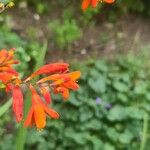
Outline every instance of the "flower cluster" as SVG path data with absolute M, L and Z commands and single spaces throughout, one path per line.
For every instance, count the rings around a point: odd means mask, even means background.
M 31 126 L 35 124 L 38 129 L 41 129 L 45 127 L 46 123 L 46 114 L 50 116 L 51 118 L 55 119 L 59 118 L 59 114 L 53 109 L 48 107 L 48 106 L 52 101 L 51 97 L 51 93 L 57 94 L 61 94 L 64 100 L 67 100 L 69 97 L 69 90 L 76 90 L 80 87 L 77 83 L 77 81 L 81 75 L 80 71 L 69 72 L 69 64 L 65 63 L 58 63 L 48 64 L 43 66 L 33 73 L 28 77 L 24 80 L 19 79 L 19 74 L 13 67 L 13 65 L 19 63 L 18 61 L 14 59 L 14 49 L 12 49 L 8 51 L 6 49 L 2 49 L 0 52 L 0 88 L 5 88 L 6 92 L 8 93 L 8 92 L 12 94 L 13 101 L 12 105 L 14 114 L 17 122 L 21 122 L 23 119 L 23 98 L 22 85 L 26 85 L 26 86 L 31 92 L 32 97 L 31 100 L 31 107 L 29 110 L 27 117 L 25 119 L 24 123 L 24 127 L 26 127 Z M 92 7 L 96 7 L 99 3 L 104 2 L 108 3 L 112 3 L 116 0 L 83 0 L 82 5 L 82 9 L 85 10 L 91 5 Z M 6 9 L 11 7 L 15 4 L 11 2 L 7 4 L 0 3 L 0 12 L 2 12 Z M 31 79 L 33 79 L 40 75 L 43 77 L 36 82 L 33 81 L 36 81 Z
M 48 106 L 52 102 L 51 95 L 50 93 L 59 94 L 61 94 L 64 100 L 67 100 L 69 97 L 69 90 L 76 90 L 80 87 L 77 83 L 77 79 L 79 79 L 81 75 L 80 71 L 69 72 L 69 64 L 65 63 L 58 63 L 48 64 L 43 66 L 33 73 L 28 77 L 24 80 L 19 79 L 18 73 L 14 70 L 12 65 L 18 63 L 18 61 L 14 59 L 14 49 L 8 51 L 4 49 L 0 51 L 0 83 L 6 90 L 6 92 L 10 92 L 12 93 L 13 101 L 13 111 L 17 122 L 21 122 L 23 119 L 23 98 L 22 85 L 26 85 L 28 87 L 31 92 L 32 97 L 31 100 L 31 107 L 26 118 L 25 117 L 24 126 L 25 127 L 31 126 L 35 124 L 38 129 L 41 129 L 45 127 L 46 123 L 46 114 L 50 116 L 53 119 L 57 119 L 59 118 L 59 114 L 53 109 Z M 33 79 L 39 75 L 42 75 L 43 78 L 39 79 L 37 82 L 33 82 L 32 78 Z
M 91 5 L 94 9 L 97 5 L 99 4 L 97 3 L 103 3 L 101 2 L 109 3 L 110 4 L 114 2 L 116 0 L 83 0 L 82 5 L 82 9 L 85 10 Z
M 12 65 L 15 64 L 20 63 L 16 60 L 14 60 L 14 49 L 12 49 L 8 52 L 6 49 L 2 49 L 0 52 L 0 80 L 2 85 L 3 83 L 4 87 L 6 83 L 7 84 L 11 82 L 15 82 L 18 77 L 18 73 L 14 70 L 16 69 L 13 69 Z

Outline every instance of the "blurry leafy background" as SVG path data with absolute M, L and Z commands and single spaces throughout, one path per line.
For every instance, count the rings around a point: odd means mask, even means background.
M 81 10 L 81 1 L 77 1 L 59 0 L 55 1 L 41 0 L 16 0 L 16 7 L 0 15 L 0 49 L 16 47 L 16 57 L 20 60 L 21 64 L 16 67 L 23 77 L 31 72 L 38 61 L 38 57 L 42 50 L 43 43 L 46 39 L 49 43 L 45 62 L 49 62 L 65 60 L 71 64 L 73 69 L 81 70 L 82 74 L 81 80 L 79 80 L 80 88 L 78 92 L 71 92 L 70 100 L 63 103 L 61 97 L 57 97 L 53 96 L 54 101 L 52 105 L 61 115 L 60 120 L 47 120 L 47 126 L 42 132 L 37 132 L 36 129 L 29 129 L 25 149 L 32 150 L 32 149 L 43 150 L 55 149 L 60 150 L 72 149 L 83 150 L 142 150 L 143 137 L 148 141 L 150 136 L 148 126 L 146 130 L 146 134 L 143 136 L 144 131 L 145 115 L 149 116 L 150 112 L 149 104 L 150 100 L 150 83 L 149 52 L 150 46 L 144 44 L 139 46 L 139 35 L 137 31 L 130 46 L 119 41 L 116 37 L 122 37 L 122 35 L 117 29 L 121 26 L 117 26 L 117 22 L 120 18 L 131 15 L 134 18 L 143 18 L 149 21 L 150 11 L 150 0 L 118 0 L 114 5 L 102 5 L 95 9 L 88 9 L 84 14 Z M 11 118 L 11 108 L 0 119 L 0 150 L 15 150 L 15 139 L 18 126 Z M 99 49 L 95 50 L 100 45 L 91 47 L 91 45 L 79 47 L 77 46 L 83 43 L 82 38 L 89 44 L 89 39 L 83 35 L 91 28 L 102 33 L 96 38 L 101 45 Z M 116 53 L 112 57 L 110 50 L 101 57 L 103 46 L 113 40 L 114 36 L 118 46 L 114 48 Z M 106 32 L 98 28 L 103 22 L 107 22 L 109 30 Z M 4 94 L 0 94 L 0 104 L 6 103 L 6 98 Z M 144 150 L 149 150 L 149 142 L 147 142 Z M 121 51 L 126 48 L 125 54 Z M 113 32 L 115 36 L 108 35 Z M 110 49 L 114 46 L 108 47 L 104 49 Z M 44 19 L 41 22 L 40 17 Z M 131 38 L 127 36 L 126 39 Z M 22 27 L 23 24 L 27 25 Z

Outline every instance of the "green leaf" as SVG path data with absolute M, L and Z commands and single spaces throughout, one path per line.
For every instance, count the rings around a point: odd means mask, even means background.
M 66 138 L 72 139 L 76 144 L 79 144 L 84 145 L 86 142 L 86 138 L 88 135 L 88 133 L 84 132 L 75 132 L 73 129 L 69 128 L 67 129 L 66 129 L 64 133 Z
M 124 83 L 120 81 L 114 81 L 113 84 L 113 86 L 117 91 L 122 92 L 128 92 L 129 90 L 128 84 L 127 86 L 125 83 Z
M 83 102 L 83 100 L 81 100 L 75 97 L 75 94 L 72 93 L 70 96 L 70 98 L 69 103 L 75 106 L 81 106 Z M 84 97 L 83 98 L 84 100 Z
M 7 111 L 9 111 L 7 110 L 11 107 L 12 103 L 12 99 L 9 100 L 4 104 L 0 107 L 0 117 Z
M 101 60 L 102 61 L 97 61 L 95 62 L 95 66 L 99 71 L 104 72 L 108 72 L 108 67 L 109 67 L 107 63 L 106 62 Z
M 100 120 L 96 119 L 92 119 L 88 121 L 81 125 L 81 129 L 86 130 L 100 130 L 102 128 L 102 124 Z
M 90 109 L 89 108 L 89 107 L 82 106 L 79 110 L 79 115 L 80 113 L 79 118 L 81 122 L 83 122 L 93 117 L 93 111 L 92 113 Z
M 115 105 L 117 106 L 112 107 L 109 112 L 107 116 L 108 119 L 112 121 L 119 121 L 123 120 L 127 118 L 127 113 L 125 107 L 124 107 L 120 105 Z
M 145 81 L 140 81 L 142 82 L 137 82 L 134 88 L 134 93 L 137 94 L 145 94 L 147 91 L 147 85 Z
M 123 144 L 129 144 L 131 141 L 133 137 L 132 133 L 129 131 L 127 129 L 124 133 L 120 134 L 119 139 L 119 141 Z
M 117 142 L 117 141 L 119 137 L 119 133 L 113 128 L 109 128 L 109 126 L 106 130 L 106 133 L 107 135 L 112 141 Z
M 127 107 L 126 110 L 128 116 L 133 119 L 143 119 L 143 118 L 145 111 L 135 106 L 133 107 L 134 106 L 130 107 Z
M 119 100 L 125 103 L 126 102 L 128 101 L 128 96 L 126 94 L 122 93 L 117 93 L 117 96 L 118 100 Z
M 92 136 L 87 136 L 88 141 L 92 143 L 93 147 L 94 150 L 98 150 L 103 149 L 103 143 L 100 138 L 94 135 L 90 135 Z
M 100 75 L 99 76 L 97 79 L 92 79 L 91 77 L 88 81 L 89 86 L 97 93 L 104 93 L 106 90 L 106 78 Z
M 104 146 L 104 150 L 115 150 L 115 147 L 109 143 L 105 143 Z

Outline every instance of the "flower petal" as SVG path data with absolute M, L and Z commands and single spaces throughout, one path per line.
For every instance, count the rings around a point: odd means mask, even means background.
M 48 104 L 50 104 L 52 100 L 51 101 L 51 96 L 49 90 L 49 88 L 47 87 L 40 87 L 40 90 L 44 98 Z
M 90 4 L 91 0 L 83 0 L 82 5 L 82 9 L 85 10 L 87 9 Z
M 14 86 L 12 89 L 13 103 L 13 110 L 16 117 L 16 121 L 19 122 L 22 120 L 23 114 L 23 95 L 20 87 L 18 86 Z
M 71 80 L 69 79 L 76 80 L 79 78 L 80 78 L 81 74 L 81 72 L 79 71 L 74 71 L 74 72 L 62 74 L 57 74 L 51 75 L 47 77 L 43 78 L 37 82 L 38 84 L 43 83 L 47 81 L 56 81 L 57 84 L 55 85 L 62 84 L 64 82 Z
M 79 77 L 80 79 L 81 73 L 80 71 L 75 71 L 70 73 L 69 74 L 70 78 L 73 80 L 77 80 Z
M 45 105 L 43 105 L 45 111 L 50 117 L 54 119 L 58 119 L 59 118 L 59 114 L 53 109 L 49 108 Z
M 66 82 L 62 84 L 67 88 L 74 90 L 76 90 L 80 87 L 79 86 L 76 82 L 72 81 L 68 81 L 70 82 Z
M 98 0 L 92 0 L 92 7 L 96 7 L 98 3 Z
M 6 72 L 15 76 L 18 76 L 18 72 L 17 71 L 13 69 L 10 69 L 6 71 Z
M 54 63 L 52 64 L 48 64 L 43 66 L 35 72 L 29 77 L 25 80 L 26 82 L 30 80 L 36 76 L 42 74 L 50 74 L 58 72 L 63 72 L 67 70 L 68 70 L 69 64 L 65 63 Z
M 65 99 L 63 100 L 67 100 L 69 97 L 69 90 L 67 88 L 63 87 L 57 87 L 56 89 L 56 93 L 61 93 L 63 98 Z
M 5 84 L 12 80 L 12 79 L 16 77 L 8 73 L 4 72 L 5 73 L 0 73 L 0 81 Z
M 26 118 L 23 126 L 25 127 L 32 126 L 33 120 L 32 121 L 33 117 L 33 107 L 31 107 Z
M 40 105 L 35 105 L 33 106 L 34 112 L 34 116 L 36 127 L 39 129 L 43 129 L 46 125 L 46 115 L 42 106 Z
M 62 95 L 65 101 L 66 100 L 69 98 L 69 90 L 68 89 L 64 87 L 63 90 Z
M 49 80 L 53 81 L 58 80 L 61 76 L 63 74 L 56 74 L 52 75 L 45 77 L 41 79 L 37 82 L 38 84 L 43 83 L 47 81 L 51 81 Z
M 7 50 L 4 49 L 0 51 L 0 64 L 2 64 L 6 59 L 8 55 L 8 54 Z
M 104 0 L 105 3 L 112 3 L 116 0 Z

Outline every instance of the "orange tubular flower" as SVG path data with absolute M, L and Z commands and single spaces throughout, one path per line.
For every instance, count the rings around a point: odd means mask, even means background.
M 12 80 L 14 80 L 18 75 L 18 74 L 12 67 L 13 64 L 17 64 L 19 62 L 16 60 L 14 60 L 14 49 L 12 49 L 8 51 L 4 49 L 0 51 L 0 81 L 5 84 L 11 81 Z
M 50 104 L 52 100 L 51 99 L 50 90 L 49 92 L 49 87 L 46 87 L 42 86 L 44 87 L 40 87 L 41 94 L 42 94 L 45 100 L 48 104 Z
M 11 81 L 11 80 L 15 79 L 15 76 L 14 75 L 9 73 L 3 72 L 4 73 L 0 73 L 0 81 L 5 84 Z
M 16 50 L 12 49 L 8 51 L 4 49 L 0 51 L 0 67 L 4 67 L 5 66 L 9 68 L 13 67 L 10 65 L 16 64 L 19 62 L 16 60 L 14 60 L 14 51 Z
M 65 100 L 67 100 L 69 97 L 69 91 L 66 87 L 62 86 L 60 86 L 54 89 L 54 94 L 56 94 L 60 93 L 64 99 Z
M 69 89 L 76 90 L 80 87 L 79 86 L 76 82 L 76 80 L 81 76 L 81 72 L 80 71 L 76 71 L 69 73 L 69 64 L 65 63 L 56 63 L 44 65 L 32 74 L 27 79 L 23 81 L 18 78 L 19 74 L 13 68 L 13 64 L 17 64 L 19 62 L 16 60 L 14 60 L 14 48 L 9 51 L 8 51 L 4 49 L 0 51 L 0 82 L 1 88 L 5 88 L 6 93 L 7 92 L 11 92 L 12 93 L 13 103 L 12 101 L 13 110 L 16 120 L 18 123 L 22 121 L 23 117 L 23 94 L 21 88 L 21 84 L 24 84 L 28 86 L 30 82 L 29 81 L 35 77 L 39 75 L 47 75 L 48 73 L 48 76 L 41 79 L 37 82 L 36 83 L 37 88 L 39 88 L 40 96 L 37 92 L 31 84 L 30 83 L 29 89 L 31 90 L 32 98 L 32 104 L 27 116 L 24 122 L 24 127 L 32 126 L 34 123 L 38 129 L 43 129 L 46 125 L 46 115 L 48 115 L 53 119 L 57 119 L 59 118 L 59 114 L 54 110 L 52 108 L 48 108 L 48 106 L 47 105 L 51 103 L 51 93 L 49 92 L 53 91 L 55 95 L 56 94 L 60 93 L 65 100 L 68 99 L 69 95 Z M 42 100 L 45 99 L 45 102 Z
M 45 127 L 46 123 L 46 112 L 51 118 L 56 119 L 60 118 L 59 117 L 59 114 L 54 110 L 50 108 L 49 108 L 45 105 L 36 91 L 33 87 L 34 86 L 30 85 L 30 89 L 32 94 L 32 105 L 30 109 L 26 119 L 24 123 L 25 128 L 26 127 L 31 126 L 35 123 L 36 127 L 39 129 L 43 129 Z
M 30 80 L 36 76 L 42 74 L 51 74 L 60 72 L 61 73 L 68 71 L 69 69 L 68 70 L 69 64 L 65 63 L 54 63 L 52 64 L 48 64 L 43 66 L 35 72 L 24 81 L 26 82 Z
M 99 2 L 112 3 L 116 0 L 83 0 L 82 5 L 82 9 L 85 10 L 91 5 L 94 9 L 95 8 Z
M 16 119 L 17 122 L 20 122 L 22 120 L 23 114 L 23 95 L 20 87 L 18 86 L 12 86 L 12 88 L 11 86 L 12 90 L 13 104 L 13 109 Z
M 75 71 L 71 73 L 57 74 L 55 74 L 44 78 L 38 81 L 37 84 L 41 84 L 48 81 L 54 81 L 49 85 L 52 87 L 54 87 L 54 93 L 56 94 L 61 93 L 63 97 L 65 100 L 68 99 L 69 95 L 69 89 L 76 90 L 79 88 L 78 83 L 77 85 L 76 80 L 81 76 L 81 72 L 79 71 Z
M 43 78 L 36 83 L 40 84 L 51 80 L 52 81 L 58 81 L 56 82 L 61 81 L 64 83 L 64 81 L 75 80 L 77 80 L 79 77 L 80 79 L 81 73 L 80 71 L 73 71 L 75 72 L 67 73 L 57 74 L 51 75 L 47 77 Z

